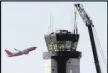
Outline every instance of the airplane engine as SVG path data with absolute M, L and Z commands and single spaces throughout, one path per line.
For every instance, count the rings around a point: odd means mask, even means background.
M 24 51 L 24 54 L 29 54 L 29 52 L 28 51 Z
M 29 54 L 29 52 L 25 52 L 24 54 Z

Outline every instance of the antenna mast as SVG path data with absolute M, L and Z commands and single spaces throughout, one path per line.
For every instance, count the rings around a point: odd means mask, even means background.
M 52 13 L 50 11 L 50 31 L 53 32 L 53 22 Z

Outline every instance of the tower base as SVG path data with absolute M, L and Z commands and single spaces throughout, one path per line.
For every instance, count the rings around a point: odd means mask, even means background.
M 43 58 L 44 58 L 46 63 L 45 64 L 45 73 L 80 73 L 80 64 L 81 52 L 77 51 L 51 51 L 47 52 L 44 52 L 43 54 Z

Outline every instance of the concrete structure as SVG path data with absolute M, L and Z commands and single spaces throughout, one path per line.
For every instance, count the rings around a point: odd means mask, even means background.
M 76 50 L 78 42 L 79 36 L 79 34 L 75 34 L 70 32 L 66 30 L 59 30 L 58 32 L 54 32 L 50 34 L 46 35 L 45 34 L 45 39 L 48 50 L 48 52 L 44 52 L 43 54 L 43 58 L 45 61 L 45 73 L 80 73 L 80 64 L 81 52 L 77 51 Z

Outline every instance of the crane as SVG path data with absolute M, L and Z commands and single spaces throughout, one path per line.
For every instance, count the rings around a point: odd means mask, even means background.
M 92 20 L 90 18 L 85 11 L 82 5 L 80 4 L 74 4 L 74 5 L 79 13 L 81 17 L 85 23 L 88 28 L 88 30 L 90 38 L 92 48 L 94 60 L 97 73 L 102 73 L 100 67 L 100 65 L 97 53 L 96 46 L 95 42 L 92 28 L 94 27 Z

